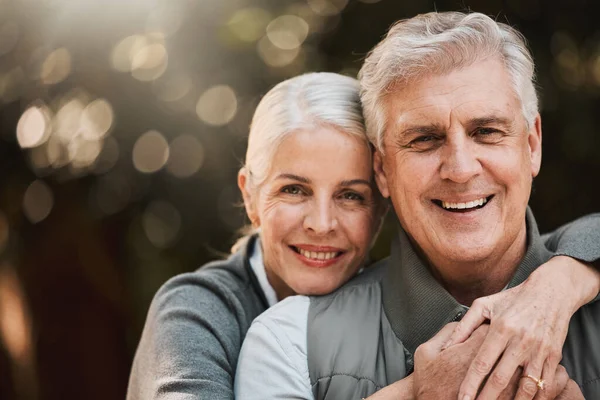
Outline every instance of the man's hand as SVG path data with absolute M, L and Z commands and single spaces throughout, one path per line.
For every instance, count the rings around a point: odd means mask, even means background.
M 490 330 L 461 386 L 459 399 L 474 399 L 485 378 L 489 376 L 481 393 L 481 398 L 495 398 L 502 391 L 509 379 L 519 367 L 523 367 L 526 374 L 542 378 L 550 384 L 555 380 L 554 373 L 562 356 L 562 350 L 571 317 L 576 310 L 596 296 L 600 282 L 600 273 L 584 263 L 567 257 L 557 256 L 541 266 L 523 283 L 515 287 L 490 296 L 477 299 L 457 327 L 447 346 L 458 343 L 467 338 L 475 328 L 485 321 L 490 320 Z M 521 380 L 521 387 L 516 397 L 517 400 L 531 400 L 536 394 L 537 388 L 531 379 Z

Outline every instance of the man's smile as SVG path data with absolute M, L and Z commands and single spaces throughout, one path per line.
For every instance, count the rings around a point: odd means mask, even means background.
M 438 199 L 433 199 L 432 202 L 441 208 L 447 211 L 452 212 L 463 213 L 475 210 L 480 209 L 486 206 L 490 200 L 495 196 L 493 195 L 489 195 L 467 201 L 449 201 Z

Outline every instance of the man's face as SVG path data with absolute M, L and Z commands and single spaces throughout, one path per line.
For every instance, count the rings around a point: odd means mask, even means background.
M 510 79 L 502 63 L 496 59 L 488 59 L 444 75 L 431 75 L 389 94 L 386 100 L 387 127 L 384 138 L 384 155 L 376 153 L 375 168 L 378 184 L 385 197 L 390 196 L 401 224 L 435 266 L 489 260 L 503 256 L 511 246 L 524 246 L 526 238 L 525 214 L 533 177 L 539 172 L 541 160 L 541 125 L 539 114 L 529 130 L 521 110 L 521 104 L 513 90 Z

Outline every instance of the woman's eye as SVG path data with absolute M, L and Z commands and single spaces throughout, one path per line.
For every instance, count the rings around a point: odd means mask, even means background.
M 342 196 L 342 197 L 344 200 L 356 201 L 364 201 L 364 196 L 354 192 L 345 192 Z
M 281 192 L 286 194 L 297 195 L 303 194 L 303 193 L 302 189 L 298 186 L 294 185 L 288 185 L 290 186 L 286 186 L 281 189 Z

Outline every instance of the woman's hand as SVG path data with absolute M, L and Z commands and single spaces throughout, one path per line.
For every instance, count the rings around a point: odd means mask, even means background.
M 483 381 L 488 377 L 484 386 L 480 393 L 481 398 L 496 398 L 508 384 L 515 371 L 522 366 L 524 376 L 530 375 L 545 380 L 546 386 L 553 384 L 555 372 L 562 355 L 562 348 L 567 334 L 570 318 L 580 307 L 593 299 L 600 289 L 600 272 L 585 264 L 568 257 L 557 256 L 541 266 L 520 285 L 493 295 L 477 299 L 455 330 L 445 347 L 462 342 L 468 338 L 474 330 L 486 320 L 490 320 L 490 327 L 484 342 L 470 366 L 459 391 L 459 400 L 471 400 L 475 398 Z M 531 400 L 539 389 L 532 379 L 521 379 L 515 400 Z

